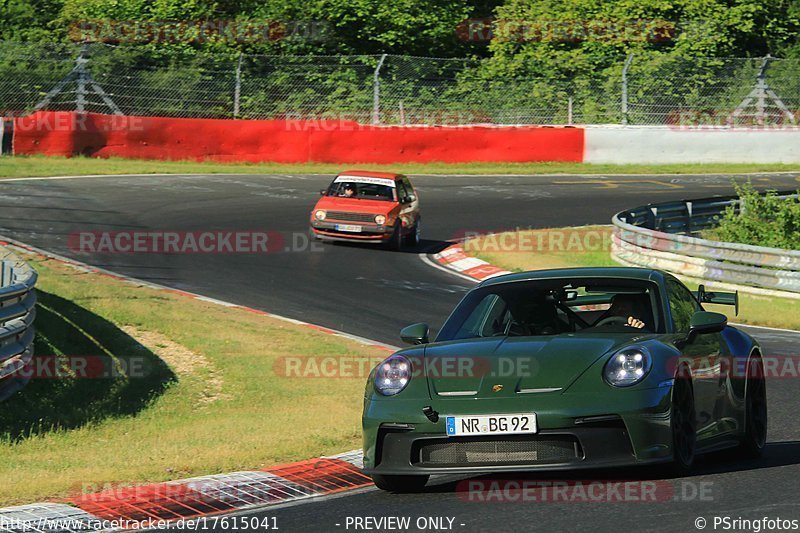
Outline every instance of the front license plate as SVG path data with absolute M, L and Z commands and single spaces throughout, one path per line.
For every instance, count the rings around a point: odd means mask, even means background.
M 483 415 L 461 416 L 446 416 L 446 430 L 448 436 L 482 435 L 517 434 L 529 434 L 537 432 L 536 413 L 524 413 L 521 414 Z
M 337 224 L 336 226 L 336 230 L 340 231 L 351 232 L 362 232 L 362 226 L 358 225 Z

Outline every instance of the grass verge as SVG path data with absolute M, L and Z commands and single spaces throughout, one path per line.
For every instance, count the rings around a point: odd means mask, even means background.
M 610 256 L 611 226 L 586 226 L 586 227 L 531 230 L 479 237 L 463 243 L 465 251 L 490 263 L 514 272 L 544 269 L 570 267 L 619 266 Z M 800 300 L 767 297 L 753 294 L 740 293 L 739 315 L 734 317 L 730 307 L 706 304 L 705 309 L 728 315 L 731 320 L 739 323 L 800 330 Z M 686 283 L 692 290 L 696 289 L 696 284 Z
M 364 379 L 359 372 L 348 378 L 286 377 L 285 356 L 342 356 L 370 370 L 370 363 L 386 356 L 382 350 L 239 309 L 228 308 L 78 270 L 35 255 L 29 259 L 40 274 L 36 348 L 38 362 L 57 361 L 63 371 L 60 378 L 47 378 L 48 371 L 39 369 L 27 388 L 3 404 L 0 414 L 0 480 L 0 506 L 62 497 L 117 486 L 262 467 L 354 449 L 360 446 L 360 417 Z M 114 369 L 109 377 L 86 379 L 103 370 Z M 92 361 L 87 367 L 70 363 L 80 359 Z
M 658 165 L 625 165 L 570 163 L 473 163 L 451 164 L 435 162 L 427 163 L 372 164 L 368 163 L 338 164 L 318 163 L 296 164 L 262 163 L 224 163 L 212 162 L 132 160 L 115 158 L 105 159 L 81 157 L 67 158 L 39 156 L 2 157 L 0 167 L 0 177 L 17 177 L 105 174 L 198 173 L 312 173 L 335 174 L 350 166 L 414 174 L 581 174 L 684 174 L 778 172 L 783 171 L 800 171 L 800 165 L 772 164 L 680 164 Z

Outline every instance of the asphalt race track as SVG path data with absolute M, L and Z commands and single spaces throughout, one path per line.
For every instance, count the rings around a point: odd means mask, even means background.
M 614 212 L 646 203 L 732 193 L 729 176 L 672 176 L 586 177 L 560 176 L 496 177 L 420 176 L 413 179 L 422 202 L 423 240 L 418 250 L 394 252 L 367 245 L 325 245 L 308 243 L 308 213 L 331 176 L 248 175 L 150 176 L 0 181 L 0 234 L 38 247 L 137 278 L 241 304 L 397 345 L 399 328 L 412 322 L 427 321 L 435 331 L 471 283 L 436 269 L 422 261 L 419 254 L 441 248 L 464 233 L 609 222 Z M 355 531 L 347 517 L 409 516 L 414 531 L 417 517 L 453 517 L 452 531 L 649 529 L 671 531 L 694 531 L 697 516 L 707 519 L 706 530 L 714 530 L 713 516 L 800 519 L 800 433 L 796 416 L 800 387 L 798 378 L 769 381 L 770 429 L 768 448 L 762 460 L 746 463 L 734 461 L 724 453 L 702 459 L 693 478 L 661 480 L 692 501 L 645 503 L 470 502 L 463 483 L 450 478 L 434 479 L 425 494 L 390 495 L 371 489 L 306 503 L 251 512 L 249 516 L 276 516 L 281 531 Z M 263 254 L 87 254 L 68 246 L 69 235 L 89 231 L 275 231 L 284 241 L 279 251 Z M 768 355 L 795 354 L 800 334 L 753 329 Z M 648 479 L 654 473 L 635 470 L 528 476 L 523 479 L 623 480 Z M 800 184 L 796 175 L 752 176 L 758 188 L 796 189 Z M 700 485 L 706 492 L 703 497 L 690 495 Z

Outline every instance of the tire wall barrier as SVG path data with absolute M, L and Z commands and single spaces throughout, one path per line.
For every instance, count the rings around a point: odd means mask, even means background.
M 35 286 L 38 277 L 36 271 L 23 260 L 0 244 L 0 343 L 3 347 L 0 351 L 0 401 L 5 399 L 25 385 L 27 378 L 19 375 L 20 370 L 30 363 L 33 356 L 34 326 L 36 297 Z
M 779 291 L 783 296 L 800 297 L 800 251 L 705 240 L 691 235 L 715 225 L 715 219 L 728 205 L 738 203 L 738 198 L 711 198 L 689 201 L 651 204 L 619 213 L 613 217 L 612 257 L 624 264 L 665 270 L 679 276 L 720 283 L 737 285 L 750 292 Z
M 543 161 L 579 162 L 583 160 L 584 136 L 581 128 L 523 126 L 519 127 L 472 126 L 468 127 L 390 126 L 371 126 L 344 121 L 235 120 L 121 116 L 65 112 L 40 112 L 14 120 L 13 154 L 77 155 L 166 160 L 198 160 L 299 163 L 306 162 L 350 163 L 441 162 L 510 162 Z
M 641 164 L 698 163 L 800 163 L 800 129 L 792 128 L 776 130 L 679 129 L 667 127 L 586 127 L 585 132 L 585 163 Z

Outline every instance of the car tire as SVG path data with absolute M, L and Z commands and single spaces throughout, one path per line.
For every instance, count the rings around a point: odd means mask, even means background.
M 692 469 L 695 457 L 696 445 L 696 415 L 692 381 L 687 377 L 679 377 L 675 379 L 672 392 L 671 411 L 672 446 L 673 450 L 673 465 L 679 473 L 687 473 Z
M 748 362 L 745 386 L 745 430 L 743 435 L 740 450 L 743 457 L 752 459 L 759 458 L 762 454 L 766 442 L 768 417 L 767 412 L 767 406 L 766 387 L 763 362 L 761 358 L 756 356 L 751 358 Z
M 409 233 L 406 238 L 406 244 L 412 248 L 416 248 L 420 244 L 421 238 L 420 239 L 421 231 L 421 220 L 417 218 L 417 222 Z
M 391 250 L 400 251 L 403 249 L 404 239 L 402 233 L 402 225 L 398 222 L 395 226 L 394 230 L 390 239 L 388 242 L 388 246 Z
M 371 477 L 374 483 L 379 489 L 390 492 L 403 493 L 411 493 L 421 491 L 425 486 L 429 478 L 429 475 L 381 475 L 373 474 Z

